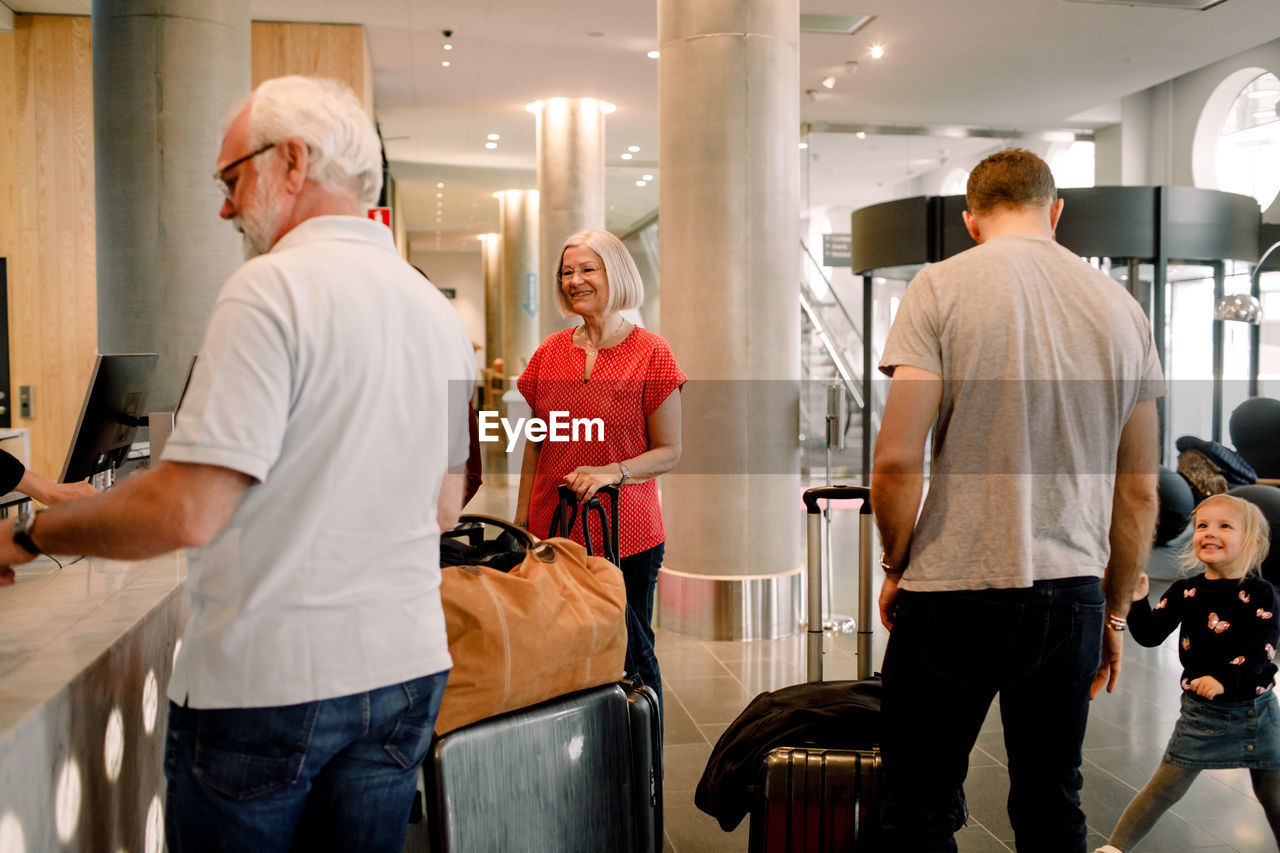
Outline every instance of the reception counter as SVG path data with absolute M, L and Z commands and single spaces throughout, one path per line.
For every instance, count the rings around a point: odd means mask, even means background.
M 87 558 L 58 568 L 48 557 L 18 568 L 15 586 L 0 588 L 0 853 L 57 850 L 160 852 L 163 847 L 163 749 L 167 702 L 165 693 L 186 611 L 184 553 L 179 552 L 135 563 Z

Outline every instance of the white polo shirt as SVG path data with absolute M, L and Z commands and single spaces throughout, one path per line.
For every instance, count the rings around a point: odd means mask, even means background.
M 188 551 L 190 615 L 167 695 L 196 708 L 276 706 L 348 695 L 441 671 L 451 666 L 439 594 L 437 498 L 444 470 L 464 462 L 468 454 L 467 410 L 474 374 L 474 351 L 455 311 L 442 294 L 398 255 L 389 229 L 371 220 L 331 216 L 308 219 L 285 235 L 270 252 L 247 262 L 222 287 L 164 460 L 220 465 L 255 477 L 228 525 L 208 545 Z

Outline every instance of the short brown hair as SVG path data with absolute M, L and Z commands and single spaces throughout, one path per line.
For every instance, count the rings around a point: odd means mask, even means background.
M 1036 155 L 1023 149 L 1007 149 L 988 156 L 973 169 L 967 181 L 966 202 L 970 213 L 984 213 L 1001 206 L 1016 207 L 1053 204 L 1057 198 L 1056 186 L 1048 165 Z

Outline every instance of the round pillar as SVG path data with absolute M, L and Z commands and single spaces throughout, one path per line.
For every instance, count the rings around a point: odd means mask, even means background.
M 219 285 L 243 262 L 240 234 L 217 216 L 222 199 L 212 180 L 226 114 L 251 88 L 249 0 L 213 3 L 191 0 L 94 0 L 92 10 L 98 332 L 100 352 L 157 352 L 160 356 L 147 407 L 154 411 L 177 402 L 191 358 L 198 351 Z
M 501 278 L 502 260 L 502 237 L 496 233 L 480 234 L 482 263 L 482 276 L 484 284 L 484 326 L 485 368 L 492 368 L 495 358 L 504 358 L 502 351 L 501 319 L 502 307 L 502 282 Z
M 580 230 L 605 228 L 605 148 L 604 117 L 614 106 L 594 99 L 551 98 L 528 105 L 537 118 L 537 177 L 541 206 L 539 219 L 542 281 L 540 338 L 569 326 L 569 321 L 561 316 L 555 302 L 556 272 L 560 249 L 568 236 Z
M 539 327 L 540 299 L 538 254 L 539 240 L 539 190 L 509 190 L 500 194 L 501 250 L 501 315 L 502 352 L 507 377 L 515 377 L 523 370 L 541 340 Z
M 659 587 L 658 623 L 666 629 L 716 639 L 749 639 L 786 635 L 798 631 L 802 582 L 798 415 L 800 365 L 799 338 L 799 160 L 798 3 L 794 0 L 743 3 L 732 0 L 659 0 L 660 203 L 662 284 L 661 325 L 690 380 L 683 395 L 683 458 L 675 473 L 662 478 L 663 504 L 668 536 L 665 564 Z

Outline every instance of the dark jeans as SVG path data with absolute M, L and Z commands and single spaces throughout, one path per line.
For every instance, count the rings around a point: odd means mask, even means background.
M 167 845 L 170 853 L 197 851 L 380 851 L 401 853 L 419 769 L 430 744 L 448 672 L 440 673 L 359 694 L 288 706 L 241 709 L 202 710 L 170 704 L 165 760 Z
M 620 566 L 623 574 L 629 613 L 627 617 L 628 641 L 627 666 L 628 675 L 638 675 L 641 681 L 655 690 L 661 707 L 661 677 L 654 647 L 654 634 L 652 622 L 655 588 L 665 549 L 665 542 L 621 559 Z
M 953 835 L 969 816 L 963 790 L 970 753 L 995 694 L 999 694 L 1010 781 L 1008 808 L 1018 851 L 1083 853 L 1087 831 L 1080 803 L 1082 745 L 1089 708 L 1089 688 L 1100 661 L 1104 597 L 1097 578 L 1071 578 L 1020 589 L 899 594 L 897 619 L 889 638 L 883 669 L 885 797 L 882 814 L 888 851 L 957 851 Z

